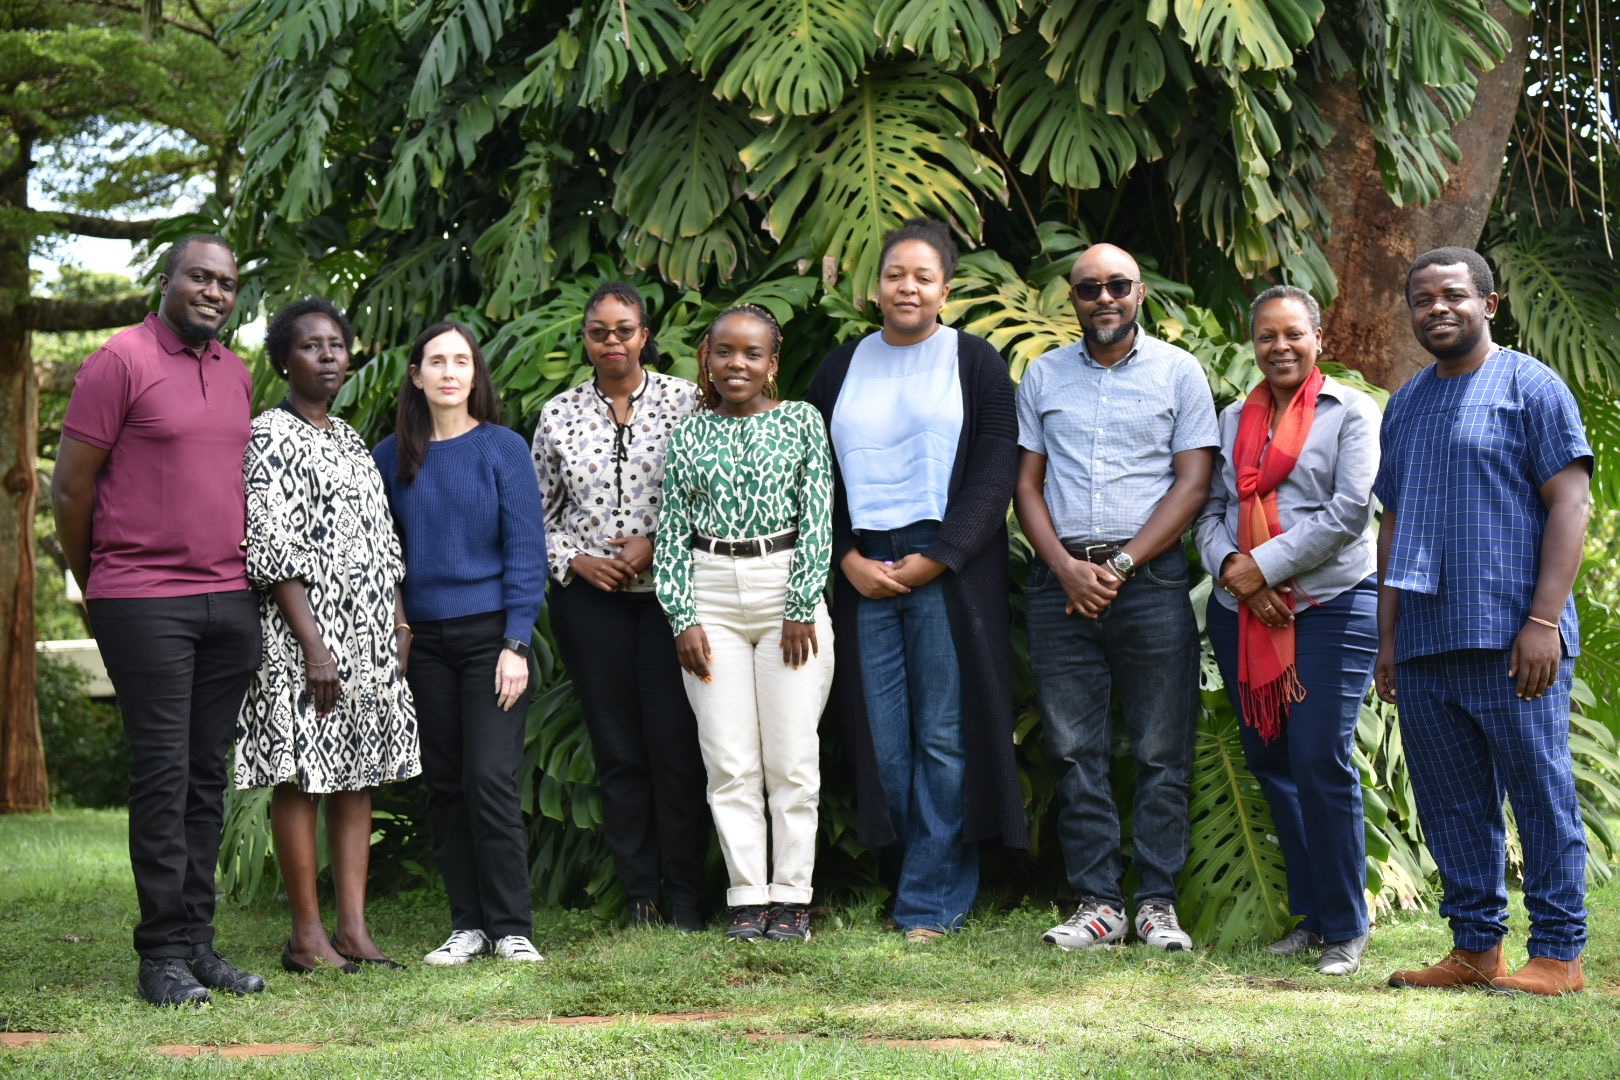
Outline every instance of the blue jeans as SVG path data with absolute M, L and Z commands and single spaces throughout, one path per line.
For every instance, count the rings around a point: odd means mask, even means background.
M 1248 723 L 1239 723 L 1245 759 L 1267 799 L 1285 861 L 1291 913 L 1302 917 L 1301 928 L 1320 934 L 1329 944 L 1347 941 L 1367 932 L 1365 841 L 1360 774 L 1352 759 L 1356 726 L 1377 651 L 1376 585 L 1370 578 L 1318 607 L 1301 604 L 1296 612 L 1295 633 L 1296 671 L 1307 696 L 1292 706 L 1280 737 L 1267 745 Z M 1241 714 L 1238 689 L 1238 616 L 1212 598 L 1207 615 L 1209 635 L 1230 699 Z
M 1059 806 L 1058 833 L 1070 884 L 1079 896 L 1123 908 L 1120 820 L 1111 789 L 1112 696 L 1117 691 L 1135 765 L 1136 783 L 1132 819 L 1132 862 L 1138 878 L 1137 903 L 1152 899 L 1175 902 L 1175 879 L 1187 857 L 1189 830 L 1187 804 L 1199 694 L 1199 636 L 1188 594 L 1188 566 L 1179 546 L 1143 564 L 1098 619 L 1065 614 L 1066 597 L 1060 581 L 1040 559 L 1031 560 L 1025 589 L 1030 657 L 1047 752 L 1055 772 Z
M 964 780 L 967 759 L 962 728 L 960 669 L 949 622 L 942 577 L 897 597 L 875 600 L 858 597 L 856 618 L 862 683 L 875 754 L 887 807 L 904 852 L 892 917 L 901 931 L 919 927 L 952 931 L 960 927 L 977 894 L 979 865 L 977 844 L 962 841 Z M 926 520 L 894 530 L 861 532 L 858 549 L 868 558 L 893 561 L 922 550 L 933 540 L 940 523 Z

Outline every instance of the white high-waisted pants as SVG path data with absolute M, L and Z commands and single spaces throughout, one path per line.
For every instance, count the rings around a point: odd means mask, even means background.
M 794 550 L 788 549 L 761 557 L 731 557 L 693 550 L 692 577 L 696 608 L 711 650 L 709 683 L 683 672 L 683 681 L 697 720 L 700 746 L 707 773 L 707 795 L 729 874 L 728 907 L 811 901 L 820 784 L 818 722 L 831 688 L 833 669 L 833 631 L 824 601 L 818 601 L 814 620 L 819 653 L 797 670 L 784 664 L 780 644 L 788 573 Z

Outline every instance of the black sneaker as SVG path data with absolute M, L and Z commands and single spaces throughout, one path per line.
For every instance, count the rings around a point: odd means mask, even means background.
M 731 922 L 725 933 L 726 938 L 748 941 L 756 940 L 764 936 L 771 912 L 771 908 L 764 905 L 752 905 L 733 908 Z
M 193 945 L 189 966 L 197 981 L 207 988 L 226 991 L 239 995 L 262 992 L 265 988 L 264 979 L 259 975 L 241 971 L 209 944 Z
M 197 980 L 186 960 L 178 958 L 143 958 L 138 966 L 137 992 L 143 1000 L 153 1005 L 177 1007 L 188 1004 L 202 1004 L 209 1000 L 209 990 Z
M 769 920 L 769 925 L 764 934 L 767 939 L 778 941 L 798 940 L 807 941 L 811 938 L 810 921 L 810 914 L 805 905 L 788 903 L 778 906 Z

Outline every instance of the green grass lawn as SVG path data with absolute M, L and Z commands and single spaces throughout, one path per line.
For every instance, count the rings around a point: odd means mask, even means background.
M 0 1030 L 67 1033 L 44 1043 L 0 1051 L 0 1076 L 134 1076 L 747 1078 L 1078 1077 L 1609 1077 L 1620 1073 L 1620 887 L 1610 885 L 1588 897 L 1594 934 L 1586 955 L 1587 993 L 1557 1000 L 1386 990 L 1388 971 L 1439 959 L 1450 943 L 1438 918 L 1408 913 L 1381 920 L 1361 976 L 1333 980 L 1255 949 L 1174 956 L 1134 946 L 1084 955 L 1050 949 L 1039 936 L 1061 913 L 1042 901 L 982 916 L 967 932 L 933 946 L 908 947 L 869 910 L 836 910 L 820 918 L 810 944 L 727 944 L 716 931 L 696 938 L 660 930 L 619 931 L 578 912 L 537 912 L 536 941 L 547 961 L 529 966 L 480 961 L 461 969 L 433 970 L 414 961 L 441 941 L 448 927 L 443 897 L 419 892 L 375 900 L 370 911 L 375 935 L 396 957 L 413 961 L 405 972 L 291 976 L 278 969 L 286 915 L 279 906 L 221 907 L 219 947 L 270 984 L 264 994 L 182 1011 L 153 1009 L 134 998 L 130 933 L 136 909 L 120 813 L 68 811 L 46 816 L 0 816 Z M 310 1053 L 251 1059 L 163 1056 L 155 1046 L 322 1043 Z M 523 1023 L 595 1015 L 622 1018 L 615 1024 Z M 1523 959 L 1523 916 L 1517 912 L 1514 961 Z M 922 1040 L 985 1040 L 938 1048 Z M 661 1019 L 671 1013 L 711 1015 L 677 1022 Z

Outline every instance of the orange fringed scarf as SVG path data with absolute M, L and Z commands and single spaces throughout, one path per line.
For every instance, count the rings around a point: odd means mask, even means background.
M 1241 413 L 1233 455 L 1239 501 L 1238 548 L 1244 554 L 1282 532 L 1277 511 L 1275 490 L 1295 466 L 1314 418 L 1318 394 L 1325 376 L 1315 367 L 1284 410 L 1268 446 L 1267 437 L 1277 407 L 1269 386 L 1263 382 L 1248 395 Z M 1283 722 L 1292 704 L 1304 699 L 1306 693 L 1296 674 L 1294 624 L 1278 628 L 1266 627 L 1244 602 L 1239 604 L 1239 693 L 1244 721 L 1255 729 L 1266 744 L 1281 735 Z M 1295 607 L 1292 593 L 1278 594 L 1291 611 Z

